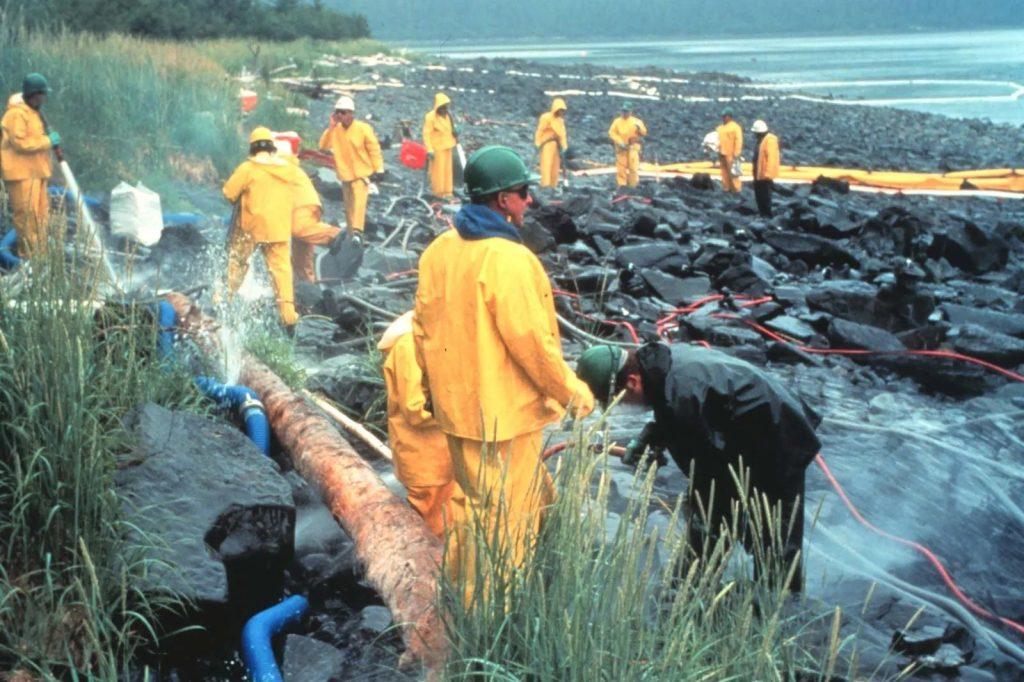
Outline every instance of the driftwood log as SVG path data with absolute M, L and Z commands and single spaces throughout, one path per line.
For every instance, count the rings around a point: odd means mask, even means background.
M 365 568 L 367 579 L 383 598 L 402 629 L 406 650 L 402 662 L 403 667 L 419 664 L 436 673 L 444 663 L 447 647 L 444 628 L 437 610 L 437 582 L 442 550 L 441 544 L 410 506 L 390 492 L 381 479 L 342 436 L 328 418 L 295 393 L 264 364 L 245 353 L 240 381 L 259 395 L 265 407 L 271 427 L 299 474 L 317 489 L 337 520 L 354 541 L 357 557 Z M 180 325 L 208 351 L 213 348 L 212 320 L 204 315 L 183 295 L 170 293 L 167 297 L 177 312 Z

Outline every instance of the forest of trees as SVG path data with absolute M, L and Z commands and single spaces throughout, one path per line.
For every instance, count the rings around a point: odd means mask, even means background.
M 21 15 L 26 25 L 30 27 L 60 28 L 97 33 L 118 32 L 151 37 L 179 39 L 195 39 L 221 37 L 252 37 L 269 40 L 289 40 L 302 37 L 330 40 L 343 40 L 370 37 L 369 25 L 365 16 L 328 7 L 320 0 L 271 0 L 92 0 L 0 0 L 0 10 L 11 16 Z
M 375 36 L 384 39 L 479 42 L 483 39 L 513 41 L 527 39 L 586 39 L 665 37 L 677 39 L 769 35 L 852 34 L 870 32 L 1016 27 L 1024 25 L 1023 0 L 780 0 L 735 0 L 725 3 L 702 0 L 645 0 L 629 4 L 618 0 L 521 0 L 512 3 L 482 2 L 478 0 L 323 0 L 326 5 L 366 14 Z

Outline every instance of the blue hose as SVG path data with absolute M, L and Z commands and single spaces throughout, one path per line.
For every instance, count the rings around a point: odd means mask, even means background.
M 167 300 L 161 300 L 158 305 L 157 318 L 157 322 L 159 326 L 157 337 L 157 344 L 158 354 L 161 359 L 169 359 L 173 353 L 173 347 L 174 335 L 177 325 L 177 315 L 172 305 Z
M 163 223 L 165 228 L 172 227 L 178 227 L 186 225 L 196 225 L 202 223 L 203 218 L 200 214 L 185 212 L 177 213 L 164 213 L 162 216 Z
M 201 376 L 195 378 L 195 383 L 202 393 L 223 407 L 240 410 L 245 423 L 247 434 L 250 438 L 264 454 L 270 456 L 270 429 L 264 408 L 255 391 L 245 386 L 231 385 L 224 384 L 212 377 Z
M 74 197 L 71 195 L 66 187 L 54 185 L 49 185 L 48 190 L 49 196 L 55 198 L 66 198 L 71 201 L 74 201 Z M 102 200 L 82 194 L 81 199 L 84 205 L 91 209 L 102 208 Z
M 242 633 L 242 655 L 250 677 L 253 682 L 281 682 L 283 678 L 276 662 L 271 641 L 272 637 L 288 627 L 299 623 L 309 607 L 308 601 L 302 595 L 294 595 L 281 602 L 251 617 L 244 626 Z
M 5 233 L 0 241 L 0 266 L 6 269 L 11 270 L 18 268 L 22 263 L 22 259 L 15 255 L 14 250 L 17 238 L 16 230 L 12 229 Z

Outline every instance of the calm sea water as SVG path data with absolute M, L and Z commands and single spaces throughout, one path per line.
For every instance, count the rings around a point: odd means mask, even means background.
M 988 118 L 996 122 L 1024 125 L 1024 30 L 927 33 L 832 37 L 752 38 L 721 40 L 645 41 L 560 43 L 418 44 L 409 45 L 411 49 L 455 58 L 506 57 L 569 64 L 585 62 L 625 67 L 650 65 L 687 71 L 721 71 L 750 77 L 784 91 L 790 90 L 877 105 L 925 111 L 956 117 Z

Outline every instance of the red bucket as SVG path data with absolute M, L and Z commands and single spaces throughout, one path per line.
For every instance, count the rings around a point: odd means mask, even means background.
M 405 166 L 411 169 L 417 170 L 421 169 L 425 166 L 427 159 L 427 151 L 424 145 L 411 140 L 407 139 L 402 142 L 400 149 L 399 160 Z

